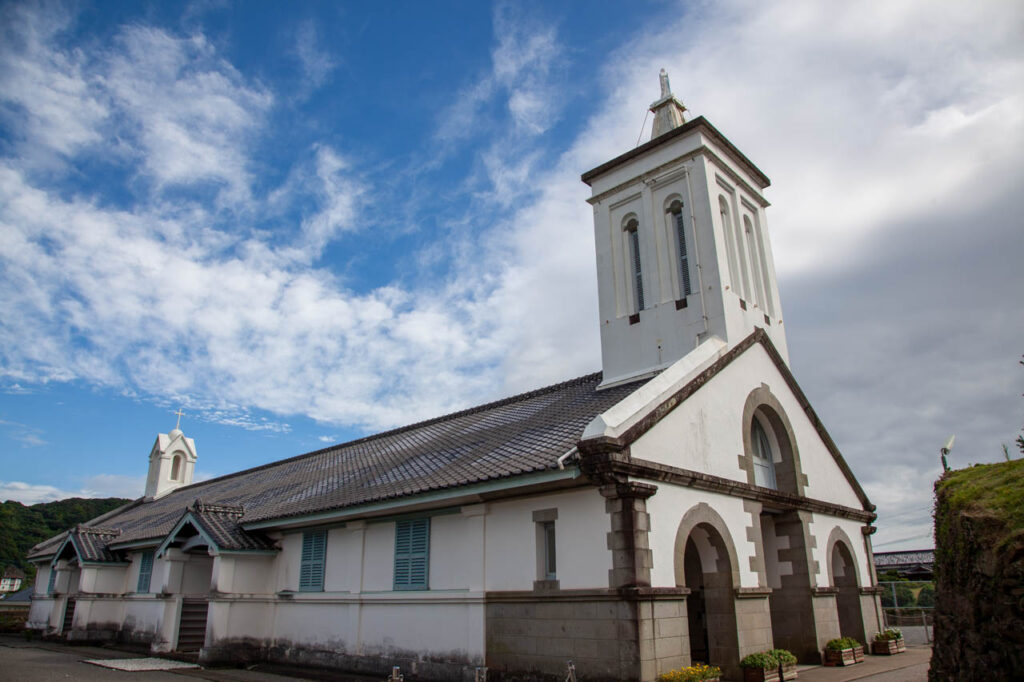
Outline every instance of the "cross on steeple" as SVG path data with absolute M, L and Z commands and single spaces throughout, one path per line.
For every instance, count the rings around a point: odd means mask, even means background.
M 180 421 L 181 417 L 185 414 L 181 409 L 179 406 L 179 410 L 173 413 L 177 415 L 178 419 L 177 418 L 176 430 L 180 430 Z

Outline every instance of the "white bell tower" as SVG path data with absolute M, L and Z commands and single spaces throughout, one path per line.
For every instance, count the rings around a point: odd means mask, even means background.
M 672 95 L 667 74 L 661 70 L 661 97 L 650 106 L 655 118 L 650 141 L 583 174 L 582 178 L 592 189 L 598 280 L 604 387 L 657 373 L 714 336 L 733 346 L 758 328 L 763 328 L 785 361 L 788 357 L 776 277 L 765 216 L 768 203 L 762 194 L 771 181 L 745 156 L 702 116 L 686 123 L 683 104 Z
M 181 413 L 179 409 L 178 425 L 167 434 L 159 434 L 149 456 L 149 467 L 145 492 L 145 499 L 157 499 L 174 490 L 192 484 L 195 464 L 197 457 L 194 440 L 185 436 L 179 428 Z

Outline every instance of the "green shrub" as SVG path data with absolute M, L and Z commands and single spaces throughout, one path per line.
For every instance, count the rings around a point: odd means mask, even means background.
M 898 628 L 893 627 L 889 627 L 882 631 L 875 634 L 875 641 L 888 641 L 902 639 L 903 637 L 902 631 Z
M 862 646 L 858 640 L 850 637 L 843 637 L 830 640 L 826 645 L 826 649 L 834 651 L 839 651 L 856 647 Z
M 694 665 L 670 671 L 661 675 L 657 678 L 659 682 L 698 682 L 704 680 L 710 680 L 720 677 L 722 670 L 718 667 L 699 663 Z
M 757 653 L 749 654 L 740 661 L 740 666 L 744 668 L 750 668 L 767 670 L 779 667 L 779 659 L 769 652 L 759 652 Z
M 904 582 L 899 582 L 881 586 L 884 590 L 881 596 L 882 607 L 911 607 L 916 605 L 917 601 L 910 585 Z M 894 588 L 895 590 L 895 602 L 894 599 Z
M 920 591 L 917 598 L 917 604 L 921 607 L 935 607 L 935 589 L 933 585 L 925 585 Z
M 789 651 L 784 649 L 773 649 L 768 651 L 769 654 L 774 656 L 778 660 L 781 665 L 797 664 L 797 657 Z

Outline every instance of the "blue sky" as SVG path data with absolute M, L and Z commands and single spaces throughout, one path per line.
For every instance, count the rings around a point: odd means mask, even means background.
M 794 373 L 880 511 L 879 550 L 926 545 L 939 446 L 955 432 L 954 466 L 998 460 L 1024 422 L 1022 225 L 1017 204 L 1024 173 L 1024 24 L 1021 6 L 1002 2 L 878 2 L 844 6 L 796 1 L 779 3 L 706 2 L 424 3 L 5 3 L 0 9 L 0 498 L 36 502 L 75 494 L 136 496 L 142 488 L 155 433 L 173 428 L 178 406 L 199 453 L 197 476 L 213 477 L 600 369 L 591 215 L 580 173 L 635 146 L 663 66 L 692 114 L 706 116 L 773 179 L 768 214 Z

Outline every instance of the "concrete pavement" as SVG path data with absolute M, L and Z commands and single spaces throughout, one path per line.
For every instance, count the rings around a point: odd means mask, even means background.
M 904 653 L 888 656 L 879 656 L 867 655 L 862 663 L 844 667 L 798 666 L 798 679 L 802 682 L 849 682 L 855 680 L 867 680 L 871 682 L 926 682 L 931 656 L 931 646 L 910 645 Z
M 16 636 L 0 635 L 0 681 L 37 682 L 64 682 L 71 680 L 90 682 L 129 682 L 133 679 L 148 682 L 184 682 L 182 678 L 204 679 L 214 682 L 284 682 L 288 680 L 328 680 L 332 682 L 379 682 L 379 677 L 352 675 L 323 670 L 291 668 L 282 666 L 262 665 L 249 669 L 224 668 L 179 670 L 172 672 L 125 672 L 108 669 L 85 663 L 86 659 L 140 658 L 144 655 L 102 647 L 78 646 L 38 640 L 28 641 Z M 798 666 L 799 682 L 851 682 L 855 680 L 874 682 L 926 682 L 932 648 L 925 646 L 908 646 L 906 653 L 890 656 L 866 656 L 864 662 L 848 667 Z

